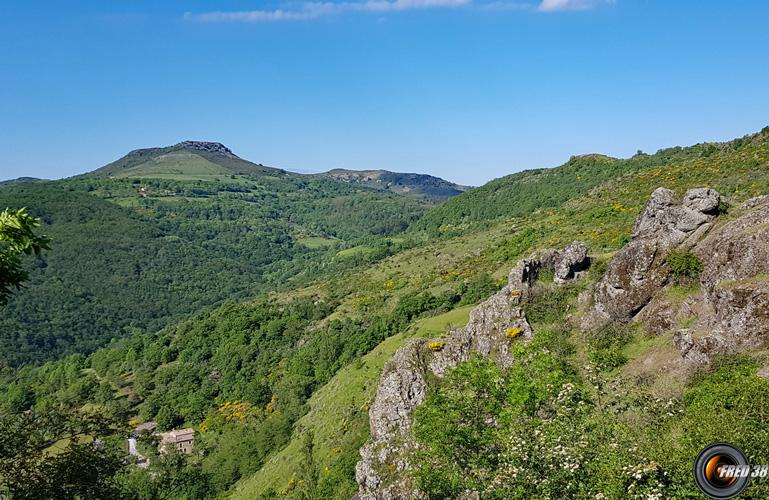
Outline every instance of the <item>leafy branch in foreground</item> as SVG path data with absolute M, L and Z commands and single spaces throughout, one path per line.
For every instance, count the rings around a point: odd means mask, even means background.
M 23 282 L 27 280 L 29 274 L 22 268 L 21 255 L 39 255 L 43 250 L 47 250 L 50 239 L 45 236 L 36 235 L 34 231 L 40 225 L 40 221 L 27 213 L 25 208 L 15 210 L 5 209 L 0 214 L 0 305 L 4 305 L 7 301 L 13 290 L 21 288 Z

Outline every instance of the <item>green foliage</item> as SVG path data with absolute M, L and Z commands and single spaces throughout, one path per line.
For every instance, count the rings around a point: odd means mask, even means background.
M 446 227 L 470 222 L 489 221 L 499 217 L 522 216 L 541 208 L 559 206 L 570 198 L 584 194 L 592 187 L 607 179 L 617 176 L 631 168 L 634 164 L 600 155 L 588 155 L 573 158 L 562 167 L 551 170 L 544 169 L 527 171 L 494 180 L 481 187 L 469 191 L 444 203 L 437 209 L 430 212 L 419 222 L 418 227 L 424 229 Z
M 622 380 L 603 374 L 589 363 L 579 375 L 568 368 L 570 358 L 549 349 L 564 338 L 547 334 L 550 338 L 541 342 L 533 366 L 528 358 L 521 364 L 530 366 L 505 373 L 488 361 L 472 360 L 457 367 L 415 412 L 414 431 L 420 446 L 413 458 L 417 466 L 415 478 L 430 498 L 455 498 L 467 490 L 479 491 L 483 498 L 687 498 L 699 495 L 691 475 L 691 462 L 706 445 L 723 440 L 744 448 L 751 463 L 765 463 L 769 454 L 769 440 L 763 416 L 769 404 L 769 381 L 757 376 L 757 364 L 749 358 L 723 359 L 714 371 L 695 377 L 680 399 L 660 399 L 644 388 L 632 385 L 617 386 Z M 769 486 L 756 480 L 745 493 L 753 498 L 767 497 Z M 522 348 L 531 355 L 532 349 Z
M 120 496 L 120 489 L 116 483 L 116 477 L 123 468 L 123 460 L 118 437 L 120 428 L 115 421 L 100 414 L 90 413 L 51 411 L 41 414 L 35 412 L 11 413 L 4 409 L 0 411 L 0 495 L 21 499 L 58 498 L 115 498 Z
M 695 281 L 698 277 L 704 266 L 698 256 L 689 250 L 684 250 L 674 249 L 667 255 L 667 262 L 675 278 L 678 283 Z
M 432 498 L 454 498 L 466 490 L 481 491 L 486 498 L 507 498 L 529 496 L 545 496 L 575 491 L 576 475 L 570 464 L 579 458 L 565 454 L 569 441 L 564 439 L 556 450 L 557 433 L 569 428 L 574 431 L 574 421 L 586 412 L 586 402 L 578 387 L 574 385 L 574 372 L 546 347 L 563 342 L 562 336 L 543 333 L 543 338 L 518 348 L 519 359 L 526 360 L 513 366 L 506 374 L 489 360 L 475 359 L 459 365 L 415 412 L 414 433 L 420 445 L 415 457 L 417 465 L 416 478 L 420 486 Z
M 134 500 L 156 499 L 171 500 L 181 500 L 211 498 L 216 491 L 211 483 L 211 476 L 203 470 L 200 460 L 194 457 L 190 457 L 174 452 L 161 455 L 153 455 L 149 469 L 139 469 L 128 466 L 115 478 L 115 482 L 120 491 L 119 498 Z
M 621 366 L 627 362 L 627 357 L 622 349 L 630 342 L 634 334 L 632 327 L 629 324 L 621 322 L 613 322 L 595 331 L 586 332 L 586 336 L 589 360 L 600 370 L 611 370 Z
M 228 299 L 246 298 L 273 288 L 294 286 L 358 266 L 369 264 L 413 245 L 412 239 L 394 243 L 390 236 L 405 229 L 430 206 L 422 200 L 357 188 L 331 180 L 287 176 L 215 181 L 186 181 L 166 179 L 85 179 L 17 184 L 0 187 L 0 204 L 13 207 L 29 206 L 24 225 L 39 217 L 54 240 L 53 252 L 30 260 L 28 286 L 11 298 L 0 321 L 0 362 L 13 366 L 59 358 L 74 352 L 87 353 L 138 330 L 151 332 L 200 310 Z M 15 281 L 23 277 L 18 259 L 10 259 L 11 249 L 0 254 L 0 268 L 14 271 Z M 373 251 L 348 260 L 337 256 L 340 247 L 366 245 Z M 323 236 L 335 244 L 312 248 L 297 242 L 308 236 Z M 43 239 L 30 241 L 26 252 L 42 249 Z M 24 235 L 21 229 L 12 234 Z
M 14 211 L 7 209 L 0 212 L 0 305 L 5 305 L 14 289 L 18 290 L 28 278 L 28 273 L 22 268 L 21 255 L 40 255 L 42 251 L 48 249 L 49 239 L 44 236 L 36 235 L 34 231 L 40 225 L 40 221 L 29 215 L 23 207 Z
M 97 351 L 88 358 L 78 355 L 39 367 L 19 369 L 13 382 L 0 389 L 0 395 L 11 404 L 16 412 L 62 406 L 72 409 L 94 403 L 111 414 L 125 418 L 137 411 L 145 420 L 155 420 L 162 431 L 187 425 L 201 428 L 195 446 L 204 451 L 204 458 L 194 463 L 180 466 L 185 475 L 196 467 L 205 479 L 205 490 L 220 493 L 242 477 L 257 471 L 269 455 L 287 443 L 297 420 L 307 412 L 307 399 L 341 368 L 358 359 L 386 338 L 405 329 L 416 318 L 448 309 L 462 298 L 459 294 L 437 296 L 425 292 L 403 295 L 391 312 L 362 321 L 342 320 L 323 321 L 336 306 L 312 297 L 280 305 L 261 303 L 242 304 L 228 303 L 215 310 L 152 335 L 135 335 L 121 341 L 114 347 Z M 250 409 L 243 419 L 222 420 L 219 405 L 234 400 Z M 156 482 L 131 475 L 130 484 L 155 492 Z M 330 478 L 314 481 L 313 491 L 331 487 Z
M 461 297 L 459 305 L 475 304 L 495 293 L 500 287 L 498 283 L 487 273 L 481 273 L 470 280 L 463 282 L 458 289 L 458 293 Z
M 524 307 L 529 321 L 533 323 L 550 324 L 562 321 L 565 317 L 570 305 L 571 299 L 574 297 L 576 288 L 572 285 L 562 285 L 560 286 L 548 281 L 545 276 L 540 276 L 540 278 L 530 290 L 525 302 Z

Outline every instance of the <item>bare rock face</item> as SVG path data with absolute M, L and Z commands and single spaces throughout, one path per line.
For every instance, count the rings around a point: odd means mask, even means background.
M 554 264 L 554 269 L 555 273 L 554 278 L 555 283 L 563 284 L 571 280 L 579 278 L 585 270 L 589 267 L 588 249 L 584 242 L 574 241 L 565 248 L 558 256 Z
M 665 263 L 668 251 L 680 245 L 690 246 L 697 242 L 711 227 L 720 202 L 720 195 L 714 190 L 705 188 L 688 190 L 681 202 L 677 201 L 673 192 L 659 187 L 653 194 L 635 223 L 631 241 L 616 254 L 602 280 L 597 284 L 594 294 L 592 307 L 583 318 L 582 327 L 586 329 L 598 328 L 614 320 L 629 320 L 639 312 L 668 281 L 670 273 Z
M 733 352 L 765 345 L 769 340 L 769 197 L 764 196 L 750 200 L 743 205 L 745 213 L 715 229 L 694 248 L 695 253 L 702 259 L 703 265 L 700 282 L 704 299 L 714 312 L 709 319 L 708 333 L 694 341 L 695 347 L 708 354 L 716 352 Z
M 446 338 L 433 342 L 418 340 L 401 347 L 385 366 L 374 401 L 369 410 L 371 438 L 360 450 L 361 459 L 356 467 L 356 478 L 359 485 L 358 500 L 418 499 L 425 496 L 415 487 L 409 473 L 409 455 L 416 445 L 412 432 L 413 411 L 426 397 L 427 380 L 432 377 L 444 377 L 449 369 L 468 359 L 475 353 L 492 359 L 502 367 L 510 367 L 515 361 L 511 353 L 511 344 L 518 339 L 532 338 L 533 333 L 521 305 L 542 269 L 560 266 L 562 280 L 573 279 L 588 263 L 586 245 L 576 242 L 562 252 L 549 249 L 519 262 L 510 272 L 507 286 L 471 311 L 469 321 L 465 327 L 451 331 Z

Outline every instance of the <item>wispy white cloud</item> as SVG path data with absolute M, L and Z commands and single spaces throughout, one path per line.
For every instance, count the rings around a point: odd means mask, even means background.
M 289 3 L 273 10 L 225 11 L 198 13 L 186 13 L 184 19 L 201 22 L 234 22 L 251 23 L 311 20 L 326 16 L 352 12 L 382 14 L 415 10 L 466 8 L 497 11 L 506 10 L 523 10 L 545 12 L 552 12 L 566 10 L 588 10 L 602 5 L 614 3 L 615 0 L 543 0 L 536 2 L 509 0 L 476 1 L 472 0 L 364 0 L 339 2 L 331 1 L 312 1 L 300 3 Z
M 288 6 L 282 9 L 224 12 L 211 12 L 199 14 L 185 13 L 187 19 L 205 22 L 260 22 L 283 21 L 297 21 L 315 19 L 320 17 L 348 12 L 381 13 L 398 12 L 410 10 L 418 10 L 461 7 L 471 5 L 473 0 L 368 0 L 357 2 L 307 2 Z
M 572 10 L 590 10 L 605 5 L 614 3 L 614 0 L 542 0 L 537 9 L 542 12 L 550 12 Z

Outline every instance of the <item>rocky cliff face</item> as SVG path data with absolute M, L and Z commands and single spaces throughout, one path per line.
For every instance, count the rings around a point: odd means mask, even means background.
M 184 141 L 173 146 L 176 148 L 192 150 L 218 154 L 230 157 L 236 157 L 230 148 L 228 148 L 222 144 L 217 142 L 199 141 Z
M 705 314 L 700 315 L 693 328 L 683 329 L 676 333 L 676 342 L 685 359 L 695 363 L 708 363 L 710 354 L 717 352 L 734 352 L 765 345 L 769 338 L 769 197 L 750 200 L 738 209 L 736 218 L 725 222 L 716 228 L 696 245 L 694 251 L 702 260 L 703 268 L 700 278 L 701 293 L 698 299 Z
M 561 252 L 550 249 L 518 263 L 510 272 L 507 286 L 471 311 L 469 322 L 464 328 L 453 330 L 443 339 L 430 341 L 422 340 L 414 341 L 399 349 L 384 368 L 375 398 L 369 410 L 371 438 L 360 451 L 361 459 L 356 468 L 356 477 L 359 484 L 358 499 L 363 500 L 423 498 L 409 475 L 409 453 L 416 447 L 411 428 L 413 410 L 426 399 L 428 380 L 432 377 L 443 377 L 449 369 L 466 360 L 474 353 L 493 359 L 503 367 L 510 367 L 515 361 L 510 351 L 511 343 L 532 337 L 533 332 L 521 305 L 542 268 L 555 270 L 555 280 L 560 283 L 579 277 L 588 266 L 587 248 L 583 243 L 574 242 Z

